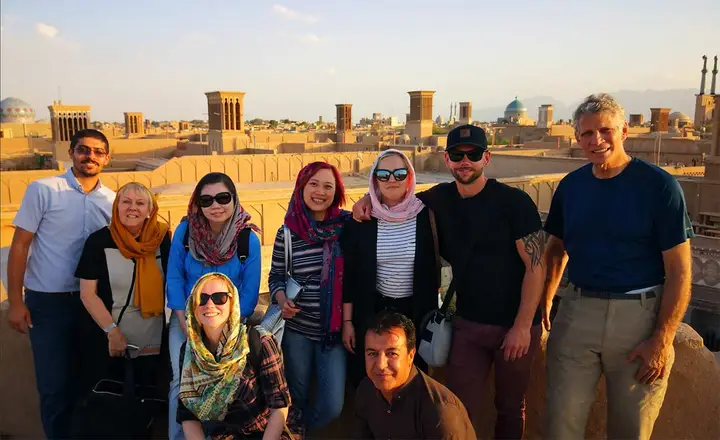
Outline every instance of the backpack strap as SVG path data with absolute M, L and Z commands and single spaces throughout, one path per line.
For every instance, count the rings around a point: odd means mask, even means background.
M 249 351 L 248 358 L 253 368 L 258 376 L 260 371 L 261 365 L 261 354 L 262 346 L 261 337 L 259 332 L 255 326 L 253 326 L 248 328 L 248 335 Z

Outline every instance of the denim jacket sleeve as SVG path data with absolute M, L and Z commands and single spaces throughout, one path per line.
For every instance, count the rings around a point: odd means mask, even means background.
M 187 222 L 183 221 L 177 227 L 174 233 L 170 249 L 170 253 L 166 277 L 166 282 L 168 309 L 185 311 L 186 296 L 185 298 L 185 286 L 186 280 L 185 261 L 187 253 L 183 244 L 183 240 L 187 226 Z
M 253 314 L 258 301 L 259 294 L 262 257 L 261 252 L 262 252 L 259 238 L 256 233 L 251 232 L 249 236 L 249 242 L 248 257 L 241 267 L 241 286 L 240 299 L 241 317 L 248 318 Z

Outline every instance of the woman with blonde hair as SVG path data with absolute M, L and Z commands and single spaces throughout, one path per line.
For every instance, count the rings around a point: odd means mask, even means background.
M 290 407 L 291 398 L 285 375 L 282 355 L 273 337 L 262 329 L 254 328 L 249 330 L 242 322 L 239 293 L 229 277 L 221 273 L 209 273 L 199 278 L 192 290 L 186 306 L 187 341 L 181 350 L 181 378 L 177 417 L 177 422 L 182 424 L 185 437 L 190 440 L 210 438 L 275 439 L 301 438 L 303 434 L 299 413 Z
M 75 274 L 80 280 L 80 297 L 85 307 L 94 320 L 107 336 L 107 352 L 110 357 L 124 357 L 129 344 L 137 348 L 136 371 L 139 381 L 152 381 L 151 377 L 160 367 L 160 354 L 165 326 L 164 306 L 165 302 L 165 275 L 170 247 L 170 233 L 168 224 L 158 220 L 158 208 L 156 199 L 147 187 L 136 181 L 125 185 L 118 190 L 113 206 L 110 225 L 95 232 L 88 237 L 81 255 Z M 110 369 L 116 371 L 122 377 L 122 362 L 109 362 Z

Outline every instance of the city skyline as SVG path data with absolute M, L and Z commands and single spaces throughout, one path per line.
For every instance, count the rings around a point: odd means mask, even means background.
M 259 2 L 246 5 L 231 1 L 214 3 L 125 1 L 121 4 L 9 0 L 2 3 L 0 85 L 2 97 L 14 96 L 32 104 L 39 118 L 47 118 L 47 105 L 60 97 L 67 104 L 91 104 L 93 120 L 121 121 L 123 111 L 142 111 L 150 120 L 206 119 L 207 108 L 204 93 L 213 90 L 246 91 L 245 118 L 334 120 L 334 103 L 351 103 L 357 119 L 377 112 L 403 120 L 408 108 L 408 90 L 436 90 L 433 113 L 447 115 L 450 102 L 473 101 L 475 110 L 504 106 L 514 98 L 550 97 L 570 105 L 593 91 L 699 89 L 701 56 L 718 53 L 720 6 L 710 1 L 690 0 L 680 8 L 669 2 L 607 2 L 601 12 L 590 6 L 561 1 L 539 5 L 523 0 L 509 6 L 457 1 L 451 7 L 426 1 L 385 3 L 369 2 L 350 10 L 350 2 L 312 1 Z

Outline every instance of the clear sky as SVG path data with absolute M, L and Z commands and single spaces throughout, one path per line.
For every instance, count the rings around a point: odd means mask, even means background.
M 93 120 L 122 120 L 122 111 L 141 111 L 150 119 L 206 119 L 205 91 L 234 90 L 246 92 L 245 118 L 316 120 L 319 115 L 334 121 L 335 103 L 352 102 L 354 120 L 377 111 L 403 119 L 410 102 L 406 91 L 420 89 L 436 90 L 434 115 L 441 111 L 446 118 L 448 102 L 470 100 L 475 108 L 504 105 L 515 97 L 549 96 L 570 103 L 597 91 L 699 88 L 702 54 L 720 54 L 720 0 L 609 0 L 597 1 L 481 0 L 457 1 L 303 0 L 254 1 L 246 0 L 82 0 L 1 0 L 2 21 L 0 95 L 22 98 L 36 108 L 39 118 L 47 117 L 47 106 L 60 94 L 65 104 L 90 104 Z

